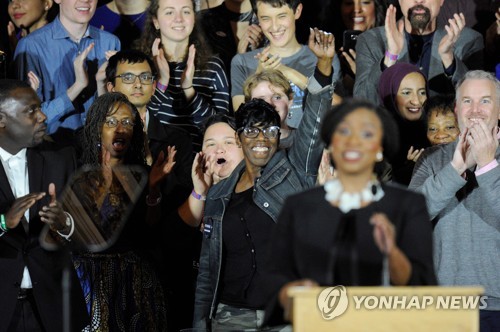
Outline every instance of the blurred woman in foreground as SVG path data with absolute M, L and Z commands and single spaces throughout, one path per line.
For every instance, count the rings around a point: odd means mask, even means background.
M 282 306 L 287 305 L 287 290 L 290 286 L 303 285 L 380 285 L 384 283 L 395 285 L 427 285 L 436 283 L 432 259 L 432 228 L 423 196 L 398 187 L 380 183 L 374 174 L 375 165 L 387 155 L 393 155 L 397 148 L 393 137 L 397 137 L 397 127 L 387 111 L 364 101 L 347 101 L 336 107 L 325 117 L 320 135 L 328 148 L 338 176 L 324 185 L 290 197 L 286 201 L 275 228 L 270 249 L 271 261 L 268 268 L 271 273 L 270 286 L 279 291 L 279 299 Z M 383 268 L 384 257 L 388 258 L 388 270 Z M 385 281 L 382 275 L 385 269 L 386 275 Z

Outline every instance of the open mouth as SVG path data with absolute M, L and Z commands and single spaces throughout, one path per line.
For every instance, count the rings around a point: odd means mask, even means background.
M 112 146 L 115 151 L 120 152 L 118 151 L 122 151 L 127 147 L 128 141 L 128 140 L 122 137 L 117 137 L 113 139 Z
M 354 17 L 353 20 L 354 23 L 359 24 L 364 22 L 365 20 L 365 18 L 363 17 L 357 16 L 359 17 Z
M 219 165 L 222 165 L 226 163 L 226 159 L 224 158 L 218 158 L 216 162 L 218 166 Z
M 411 113 L 419 113 L 421 110 L 421 108 L 408 108 L 408 111 Z

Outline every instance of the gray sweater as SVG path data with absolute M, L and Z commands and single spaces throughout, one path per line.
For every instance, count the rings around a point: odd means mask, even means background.
M 434 263 L 439 285 L 451 286 L 482 285 L 485 289 L 485 293 L 488 297 L 486 310 L 500 310 L 500 165 L 476 177 L 477 184 L 466 190 L 467 181 L 458 174 L 451 164 L 456 142 L 447 145 L 431 148 L 417 162 L 409 188 L 420 192 L 425 195 L 430 216 L 437 222 L 434 231 Z M 500 147 L 496 152 L 496 159 L 500 164 Z

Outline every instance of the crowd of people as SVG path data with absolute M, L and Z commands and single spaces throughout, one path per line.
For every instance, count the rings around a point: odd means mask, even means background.
M 500 231 L 497 193 L 500 189 L 500 5 L 499 1 L 417 0 L 348 0 L 332 1 L 268 0 L 9 0 L 2 4 L 0 46 L 0 270 L 3 274 L 0 331 L 177 331 L 194 327 L 198 331 L 290 331 L 288 290 L 294 286 L 349 286 L 404 285 L 483 286 L 488 305 L 480 311 L 480 332 L 500 331 Z

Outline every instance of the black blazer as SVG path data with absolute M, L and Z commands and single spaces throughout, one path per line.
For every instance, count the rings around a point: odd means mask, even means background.
M 26 230 L 22 222 L 15 228 L 9 231 L 0 237 L 0 293 L 2 297 L 0 304 L 0 332 L 6 331 L 9 325 L 16 306 L 17 298 L 25 263 L 28 267 L 33 286 L 33 293 L 45 330 L 50 331 L 62 331 L 62 306 L 61 273 L 65 264 L 72 264 L 69 255 L 63 251 L 51 252 L 44 250 L 39 244 L 39 235 L 44 225 L 38 214 L 41 208 L 49 202 L 50 198 L 48 194 L 30 208 L 30 220 Z M 65 184 L 76 167 L 76 161 L 73 150 L 69 148 L 60 149 L 40 148 L 27 149 L 27 157 L 30 192 L 47 192 L 49 184 L 54 182 L 58 196 L 62 191 Z M 88 324 L 89 320 L 81 288 L 75 272 L 71 269 L 72 274 L 71 307 L 72 331 L 80 330 Z M 13 203 L 15 199 L 2 164 L 0 162 L 0 213 L 5 214 Z

